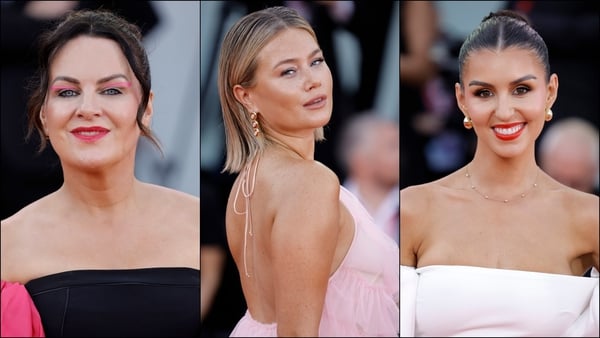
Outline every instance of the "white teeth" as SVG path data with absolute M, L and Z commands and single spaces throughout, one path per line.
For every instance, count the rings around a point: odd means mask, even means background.
M 91 136 L 99 134 L 99 132 L 97 131 L 81 131 L 77 133 L 84 136 Z
M 510 135 L 515 133 L 521 130 L 523 126 L 524 125 L 520 124 L 510 128 L 503 128 L 495 127 L 494 130 L 498 133 L 504 135 Z

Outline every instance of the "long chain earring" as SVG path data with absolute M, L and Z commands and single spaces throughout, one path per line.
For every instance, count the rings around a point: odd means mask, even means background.
M 250 118 L 252 121 L 252 127 L 254 132 L 254 136 L 256 137 L 258 136 L 260 132 L 258 118 L 258 112 L 251 112 L 250 114 Z
M 463 120 L 463 124 L 466 129 L 471 129 L 473 126 L 471 118 L 467 116 L 465 116 Z
M 551 109 L 549 107 L 546 112 L 545 121 L 549 121 L 552 120 L 553 116 L 553 113 Z

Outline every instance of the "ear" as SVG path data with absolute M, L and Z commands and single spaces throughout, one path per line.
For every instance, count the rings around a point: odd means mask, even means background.
M 248 112 L 258 111 L 257 107 L 254 104 L 251 97 L 251 93 L 250 89 L 244 87 L 238 84 L 233 87 L 233 93 L 238 102 L 240 102 L 246 109 Z
M 43 106 L 40 110 L 39 117 L 41 123 L 45 134 L 48 135 L 48 133 L 46 123 L 46 116 L 44 112 L 44 109 Z
M 145 110 L 142 117 L 142 121 L 143 125 L 147 128 L 150 128 L 152 116 L 153 114 L 153 100 L 154 94 L 152 90 L 151 90 L 149 94 L 148 102 Z
M 548 94 L 546 107 L 549 108 L 553 105 L 556 100 L 557 96 L 559 83 L 557 74 L 553 73 L 550 77 L 548 85 Z
M 468 116 L 466 111 L 465 104 L 465 95 L 460 83 L 455 83 L 455 95 L 458 107 L 462 112 L 464 116 Z

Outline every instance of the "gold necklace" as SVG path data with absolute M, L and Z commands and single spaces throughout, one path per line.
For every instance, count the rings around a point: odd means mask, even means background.
M 509 202 L 514 200 L 515 199 L 508 200 L 510 199 L 497 199 L 491 198 L 486 194 L 482 192 L 473 184 L 472 180 L 471 175 L 469 172 L 468 166 L 466 166 L 466 172 L 465 176 L 468 178 L 471 189 L 475 191 L 485 199 L 504 203 L 509 203 Z M 533 184 L 526 190 L 520 194 L 519 193 L 520 198 L 523 198 L 527 196 L 532 189 L 537 187 L 537 180 L 539 173 L 539 169 L 536 173 L 536 176 Z

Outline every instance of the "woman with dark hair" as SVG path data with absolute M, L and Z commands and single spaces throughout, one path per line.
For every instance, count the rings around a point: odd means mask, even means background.
M 556 181 L 538 167 L 535 157 L 535 143 L 544 126 L 553 116 L 552 107 L 558 95 L 558 75 L 550 72 L 548 52 L 543 39 L 524 18 L 511 11 L 498 11 L 485 17 L 462 45 L 459 56 L 459 82 L 455 84 L 455 97 L 464 117 L 465 128 L 474 130 L 477 136 L 477 146 L 473 159 L 462 168 L 436 181 L 403 189 L 400 200 L 401 296 L 401 336 L 504 336 L 554 336 L 599 336 L 599 217 L 597 196 L 575 190 Z M 593 279 L 583 275 L 591 268 Z
M 140 136 L 148 137 L 160 151 L 160 144 L 151 131 L 153 93 L 148 60 L 139 28 L 109 11 L 72 11 L 50 31 L 42 36 L 39 57 L 39 70 L 28 105 L 29 133 L 38 133 L 42 141 L 39 149 L 51 145 L 59 157 L 65 181 L 58 190 L 32 203 L 1 223 L 1 280 L 24 285 L 31 296 L 40 315 L 47 336 L 161 336 L 192 336 L 198 334 L 200 325 L 199 226 L 199 199 L 192 195 L 139 181 L 134 175 L 136 149 Z

